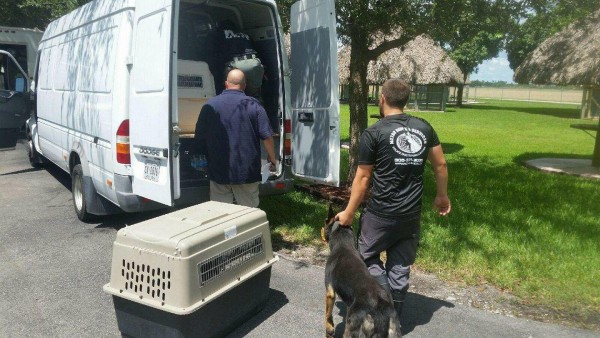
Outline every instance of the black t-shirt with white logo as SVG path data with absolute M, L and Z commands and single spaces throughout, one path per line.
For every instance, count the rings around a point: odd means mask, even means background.
M 386 116 L 370 127 L 366 129 L 361 138 L 359 150 L 359 164 L 366 165 L 374 165 L 371 196 L 367 203 L 367 209 L 377 215 L 388 218 L 417 213 L 421 211 L 421 200 L 423 189 L 423 172 L 430 148 L 434 147 L 440 144 L 437 134 L 429 123 L 422 119 L 405 114 Z

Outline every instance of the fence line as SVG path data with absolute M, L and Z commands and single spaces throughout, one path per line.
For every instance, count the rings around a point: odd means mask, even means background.
M 465 91 L 465 100 L 472 101 L 479 99 L 486 99 L 509 100 L 524 101 L 551 102 L 569 104 L 575 104 L 579 105 L 582 103 L 583 91 L 582 89 L 553 89 L 531 88 L 517 88 L 511 87 L 507 88 L 485 87 L 469 87 Z

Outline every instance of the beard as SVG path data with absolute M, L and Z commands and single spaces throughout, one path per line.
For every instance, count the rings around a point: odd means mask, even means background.
M 379 107 L 379 113 L 381 118 L 383 118 L 384 117 L 383 106 L 380 102 Z

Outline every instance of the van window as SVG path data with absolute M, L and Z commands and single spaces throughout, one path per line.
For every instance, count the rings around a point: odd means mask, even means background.
M 58 57 L 55 63 L 55 71 L 54 75 L 55 79 L 54 83 L 55 85 L 55 90 L 70 91 L 74 91 L 77 78 L 77 58 L 79 47 L 79 41 L 72 40 L 58 46 Z
M 21 92 L 26 92 L 26 80 L 13 60 L 8 57 L 4 55 L 0 54 L 0 90 L 14 91 Z
M 166 11 L 161 11 L 148 16 L 141 18 L 138 22 L 134 60 L 135 74 L 144 74 L 144 81 L 135 81 L 135 91 L 138 93 L 159 92 L 163 90 L 167 75 L 164 71 L 164 67 L 158 66 L 167 64 L 168 53 L 156 52 L 165 50 L 164 43 L 170 41 L 163 36 L 171 31 L 167 29 L 163 29 L 163 24 L 165 20 Z
M 39 75 L 39 81 L 38 88 L 45 90 L 52 90 L 52 80 L 54 72 L 55 67 L 52 66 L 52 62 L 57 60 L 53 60 L 52 55 L 57 53 L 54 53 L 52 47 L 46 48 L 41 51 L 40 59 L 39 72 L 38 77 Z
M 0 49 L 9 52 L 15 59 L 24 70 L 27 71 L 27 46 L 25 45 L 9 44 L 0 44 Z

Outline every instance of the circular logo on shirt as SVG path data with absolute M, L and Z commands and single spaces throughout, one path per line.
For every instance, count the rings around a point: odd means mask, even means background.
M 390 143 L 393 147 L 394 151 L 401 155 L 409 157 L 416 157 L 421 155 L 425 151 L 426 147 L 427 139 L 423 133 L 416 129 L 404 127 L 400 127 L 393 131 L 390 136 Z

